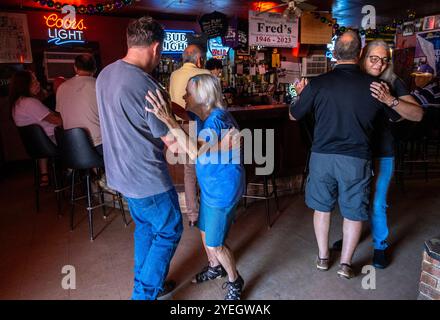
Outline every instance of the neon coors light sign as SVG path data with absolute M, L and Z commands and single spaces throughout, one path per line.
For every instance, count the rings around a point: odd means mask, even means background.
M 87 29 L 84 24 L 83 19 L 77 21 L 74 7 L 67 5 L 63 7 L 62 13 L 69 12 L 62 19 L 55 13 L 51 14 L 48 16 L 44 16 L 45 22 L 48 29 L 48 36 L 49 38 L 48 43 L 52 43 L 56 45 L 61 45 L 69 43 L 85 43 L 84 35 L 83 30 Z

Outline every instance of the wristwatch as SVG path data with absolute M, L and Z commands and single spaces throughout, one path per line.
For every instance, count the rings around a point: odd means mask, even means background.
M 396 108 L 399 104 L 399 99 L 395 98 L 394 97 L 392 101 L 390 106 L 389 104 L 389 107 L 393 108 L 392 109 Z

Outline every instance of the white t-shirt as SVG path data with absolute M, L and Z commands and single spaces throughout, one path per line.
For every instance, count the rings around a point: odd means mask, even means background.
M 56 125 L 42 120 L 52 112 L 36 98 L 28 97 L 22 97 L 17 100 L 12 111 L 12 115 L 15 123 L 18 127 L 21 127 L 33 124 L 37 124 L 41 126 L 45 132 L 49 137 L 54 136 L 54 129 Z
M 95 147 L 96 146 L 102 144 L 98 109 L 96 95 L 96 78 L 89 76 L 76 76 L 61 84 L 57 91 L 56 98 L 56 109 L 61 115 L 64 129 L 79 128 L 85 128 L 89 133 Z

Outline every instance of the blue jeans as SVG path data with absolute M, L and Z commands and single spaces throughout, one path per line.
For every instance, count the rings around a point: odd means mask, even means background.
M 131 214 L 136 226 L 134 233 L 134 286 L 132 296 L 132 300 L 154 300 L 163 288 L 163 284 L 168 273 L 170 263 L 180 239 L 183 230 L 182 219 L 177 194 L 174 188 L 166 192 L 145 198 L 138 199 L 125 197 L 128 203 Z
M 386 210 L 388 206 L 387 203 L 387 195 L 394 169 L 394 157 L 383 157 L 375 159 L 375 184 L 374 195 L 370 215 L 373 243 L 374 249 L 384 250 L 388 247 L 387 238 L 389 233 L 387 223 L 387 219 Z

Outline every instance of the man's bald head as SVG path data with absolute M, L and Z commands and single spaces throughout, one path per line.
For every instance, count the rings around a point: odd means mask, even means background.
M 193 63 L 199 67 L 202 67 L 202 60 L 204 56 L 204 53 L 200 47 L 196 45 L 192 44 L 187 46 L 182 55 L 182 59 L 183 63 Z
M 337 38 L 335 45 L 334 53 L 336 60 L 349 61 L 357 61 L 359 58 L 361 50 L 361 41 L 359 36 L 357 32 L 351 31 L 347 31 Z

